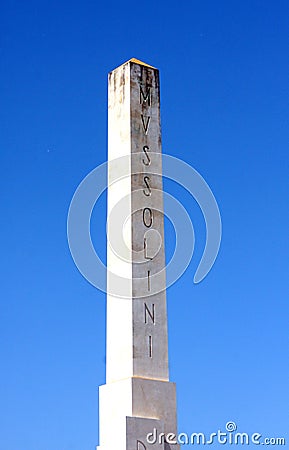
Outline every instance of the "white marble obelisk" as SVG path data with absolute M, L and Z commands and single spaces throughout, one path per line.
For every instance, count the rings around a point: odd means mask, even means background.
M 164 435 L 177 434 L 176 423 L 176 401 L 175 384 L 169 382 L 165 277 L 164 230 L 161 165 L 161 144 L 159 70 L 134 58 L 109 73 L 108 139 L 109 181 L 108 191 L 107 310 L 107 347 L 106 384 L 100 387 L 100 450 L 179 450 L 177 443 L 165 442 Z M 119 245 L 118 235 L 123 234 L 127 246 Z M 118 282 L 114 275 L 123 278 L 123 283 Z M 148 433 L 155 433 L 157 440 L 152 435 L 147 440 Z M 116 165 L 114 159 L 124 157 Z M 126 218 L 124 226 L 122 217 Z

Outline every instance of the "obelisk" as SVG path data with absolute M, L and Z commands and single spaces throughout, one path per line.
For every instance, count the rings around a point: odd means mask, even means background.
M 180 447 L 176 443 L 166 442 L 164 438 L 168 433 L 177 434 L 175 384 L 169 381 L 166 298 L 164 227 L 161 158 L 160 99 L 159 70 L 134 58 L 109 73 L 108 100 L 108 194 L 107 301 L 107 331 L 106 384 L 100 387 L 100 444 L 98 450 L 176 450 Z M 157 437 L 156 442 L 147 439 L 148 434 L 154 432 Z M 120 245 L 118 237 L 123 234 L 126 245 Z M 122 278 L 123 282 L 118 284 L 116 276 Z

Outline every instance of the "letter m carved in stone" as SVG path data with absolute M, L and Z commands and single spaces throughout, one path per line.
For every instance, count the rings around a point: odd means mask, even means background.
M 145 92 L 141 85 L 140 86 L 140 104 L 144 104 L 144 103 L 148 105 L 149 106 L 151 106 L 151 88 L 148 86 L 146 86 L 146 88 Z

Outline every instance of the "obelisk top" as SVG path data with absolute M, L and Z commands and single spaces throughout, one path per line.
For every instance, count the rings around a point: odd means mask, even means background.
M 156 68 L 150 65 L 135 58 L 131 58 L 131 59 L 127 61 L 119 66 L 117 67 L 120 67 L 126 64 L 132 62 L 130 63 L 134 63 L 144 66 L 149 67 L 155 69 L 156 69 Z

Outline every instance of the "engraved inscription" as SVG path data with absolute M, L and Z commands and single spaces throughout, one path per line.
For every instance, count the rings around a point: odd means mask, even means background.
M 150 285 L 150 270 L 148 270 L 147 275 L 148 286 L 148 290 L 149 292 L 151 288 Z
M 144 304 L 144 312 L 145 324 L 149 323 L 148 322 L 148 317 L 150 318 L 153 324 L 155 324 L 155 304 L 152 304 L 151 309 L 151 311 L 149 308 L 147 304 L 145 302 Z
M 151 88 L 147 86 L 146 89 L 146 93 L 144 93 L 144 92 L 141 85 L 140 86 L 140 104 L 144 104 L 144 103 L 148 105 L 149 106 L 151 106 Z
M 148 176 L 144 176 L 144 182 L 146 186 L 143 190 L 144 195 L 146 196 L 150 196 L 151 194 L 151 188 L 149 184 L 150 180 L 150 177 Z
M 152 260 L 153 258 L 149 256 L 148 257 L 147 250 L 147 241 L 145 237 L 144 238 L 144 258 L 148 260 Z
M 140 113 L 141 126 L 145 135 L 148 135 L 151 123 L 151 114 L 149 109 L 152 105 L 153 98 L 152 95 L 152 87 L 144 82 L 141 82 L 139 86 L 139 102 L 142 110 Z M 148 261 L 153 259 L 155 253 L 154 249 L 155 245 L 154 236 L 148 236 L 144 235 L 144 259 Z M 148 303 L 144 302 L 144 324 L 151 324 L 155 325 L 155 303 Z M 149 230 L 153 225 L 154 218 L 153 211 L 150 207 L 143 205 L 142 216 L 144 226 Z M 142 190 L 145 197 L 149 197 L 152 196 L 152 182 L 150 174 L 143 173 L 142 184 Z M 150 149 L 148 145 L 143 145 L 142 148 L 141 163 L 147 167 L 152 164 Z M 153 358 L 153 339 L 152 335 L 147 335 L 148 351 L 148 357 Z M 146 269 L 147 275 L 147 291 L 151 292 L 151 270 Z M 137 450 L 146 450 L 145 444 L 141 441 L 137 439 Z M 147 231 L 147 233 L 151 233 L 151 231 Z
M 143 222 L 146 227 L 149 228 L 152 226 L 153 221 L 153 217 L 152 210 L 149 208 L 147 207 L 143 209 Z
M 143 128 L 146 135 L 148 132 L 150 121 L 151 117 L 149 116 L 145 116 L 142 114 L 141 113 L 141 117 Z
M 149 352 L 149 357 L 152 358 L 152 336 L 150 335 L 148 336 Z
M 146 448 L 145 444 L 141 441 L 137 440 L 137 446 L 136 450 L 146 450 Z
M 143 148 L 143 152 L 145 153 L 145 159 L 143 158 L 142 160 L 144 165 L 149 166 L 151 164 L 151 160 L 149 155 L 148 152 L 149 148 L 146 144 Z

